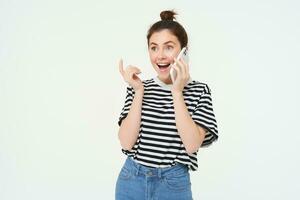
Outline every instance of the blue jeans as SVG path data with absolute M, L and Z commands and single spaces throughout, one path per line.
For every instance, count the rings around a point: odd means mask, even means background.
M 191 188 L 190 175 L 187 166 L 180 163 L 177 163 L 175 166 L 163 168 L 154 168 L 145 166 L 138 163 L 134 161 L 131 157 L 127 157 L 127 158 L 120 172 L 116 183 L 115 194 L 115 199 L 118 200 L 192 200 L 192 193 Z

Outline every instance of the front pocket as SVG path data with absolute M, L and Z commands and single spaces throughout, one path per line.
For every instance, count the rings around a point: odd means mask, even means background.
M 172 176 L 168 176 L 164 177 L 164 181 L 166 185 L 170 190 L 179 191 L 188 190 L 191 186 L 190 177 L 188 172 L 183 173 L 173 174 Z
M 128 169 L 124 167 L 123 166 L 120 172 L 119 177 L 122 179 L 129 179 L 131 176 L 131 171 Z

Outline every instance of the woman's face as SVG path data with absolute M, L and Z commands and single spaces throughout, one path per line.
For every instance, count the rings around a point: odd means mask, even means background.
M 170 70 L 171 66 L 170 64 L 174 63 L 174 58 L 176 58 L 179 53 L 181 49 L 181 46 L 179 41 L 176 36 L 166 29 L 165 29 L 158 32 L 154 32 L 149 39 L 149 47 L 148 49 L 151 62 L 152 65 L 157 73 L 159 78 L 167 84 L 172 83 L 170 75 Z

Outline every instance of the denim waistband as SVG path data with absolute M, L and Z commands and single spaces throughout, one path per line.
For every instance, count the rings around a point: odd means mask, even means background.
M 136 162 L 132 157 L 127 156 L 127 158 L 124 165 L 131 170 L 137 175 L 140 173 L 146 176 L 157 176 L 160 178 L 167 175 L 170 175 L 182 172 L 182 171 L 187 172 L 188 172 L 188 167 L 185 165 L 181 163 L 176 162 L 176 165 L 170 167 L 160 168 L 156 168 L 148 167 Z

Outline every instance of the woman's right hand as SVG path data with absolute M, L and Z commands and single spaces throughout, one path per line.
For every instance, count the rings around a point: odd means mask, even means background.
M 122 76 L 125 81 L 126 82 L 131 86 L 132 86 L 135 91 L 141 90 L 145 88 L 144 87 L 143 84 L 141 80 L 141 79 L 136 75 L 141 73 L 140 69 L 134 66 L 130 65 L 125 68 L 125 71 L 123 65 L 123 61 L 124 60 L 120 59 L 119 64 L 119 70 Z

